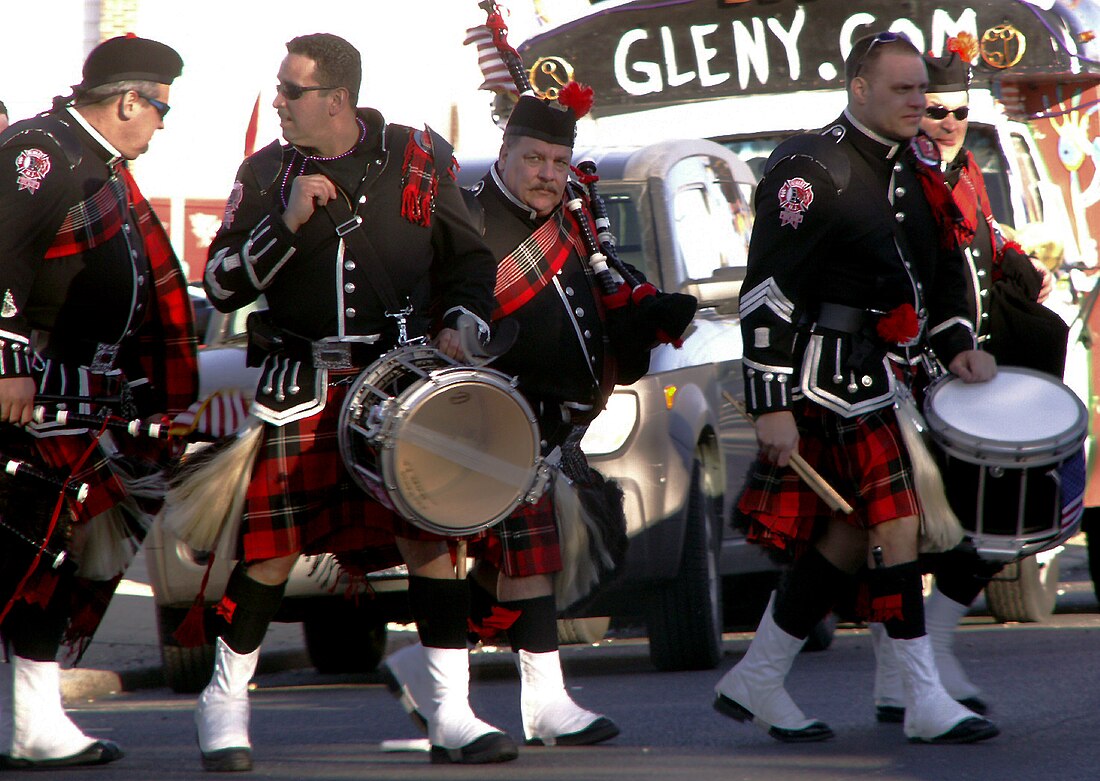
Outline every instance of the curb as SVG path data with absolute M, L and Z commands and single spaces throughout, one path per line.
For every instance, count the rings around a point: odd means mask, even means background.
M 80 702 L 127 692 L 166 687 L 162 668 L 158 665 L 119 671 L 114 671 L 84 668 L 62 669 L 60 679 L 61 695 L 66 704 L 71 705 Z M 261 654 L 257 668 L 257 674 L 273 673 L 312 666 L 307 653 L 303 650 L 278 650 Z

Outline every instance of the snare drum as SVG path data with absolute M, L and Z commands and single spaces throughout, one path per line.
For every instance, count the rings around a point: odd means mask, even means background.
M 1001 367 L 991 382 L 966 384 L 955 376 L 932 385 L 926 396 L 924 411 L 930 433 L 939 447 L 944 486 L 953 509 L 982 557 L 997 561 L 1009 561 L 1058 546 L 1078 531 L 1080 523 L 1085 472 L 1083 447 L 1088 425 L 1087 408 L 1067 386 L 1047 374 L 1020 367 Z
M 342 405 L 338 441 L 343 461 L 358 485 L 379 501 L 422 528 L 441 534 L 459 536 L 475 533 L 505 519 L 524 499 L 535 499 L 547 480 L 540 456 L 540 435 L 535 415 L 508 376 L 492 369 L 461 366 L 431 346 L 416 344 L 402 346 L 381 357 L 356 378 Z

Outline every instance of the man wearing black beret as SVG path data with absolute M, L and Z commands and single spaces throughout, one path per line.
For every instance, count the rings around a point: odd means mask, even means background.
M 63 638 L 78 658 L 91 639 L 118 582 L 142 540 L 160 501 L 134 487 L 156 485 L 170 456 L 167 448 L 92 430 L 32 422 L 32 409 L 46 397 L 66 397 L 73 412 L 100 412 L 91 399 L 116 398 L 125 417 L 161 417 L 185 410 L 197 393 L 196 347 L 185 278 L 164 230 L 127 169 L 128 162 L 143 154 L 168 113 L 169 88 L 183 67 L 179 54 L 164 44 L 130 35 L 105 41 L 91 52 L 70 95 L 55 99 L 52 110 L 13 125 L 0 135 L 0 423 L 0 461 L 16 460 L 87 485 L 86 497 L 59 499 L 56 485 L 15 474 L 0 478 L 0 630 L 10 663 L 0 667 L 0 724 L 10 725 L 10 734 L 0 734 L 0 767 L 35 768 L 108 763 L 123 756 L 117 744 L 88 736 L 67 717 L 60 698 L 58 654 Z

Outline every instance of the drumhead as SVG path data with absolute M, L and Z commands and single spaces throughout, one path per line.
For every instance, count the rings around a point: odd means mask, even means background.
M 444 534 L 460 535 L 476 532 L 505 518 L 524 498 L 535 482 L 540 441 L 536 422 L 530 407 L 501 374 L 483 369 L 453 368 L 433 372 L 431 380 L 414 387 L 397 400 L 398 406 L 388 425 L 387 444 L 381 456 L 389 490 L 403 515 L 425 527 Z
M 1013 464 L 1025 462 L 1037 465 L 1062 461 L 1082 444 L 1087 432 L 1087 411 L 1083 403 L 1066 385 L 1046 374 L 1020 367 L 999 367 L 997 374 L 990 382 L 969 384 L 954 376 L 938 383 L 929 390 L 925 404 L 925 416 L 933 437 L 952 455 L 972 462 Z

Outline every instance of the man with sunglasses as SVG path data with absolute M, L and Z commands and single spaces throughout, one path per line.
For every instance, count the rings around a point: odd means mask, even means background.
M 1056 314 L 1040 305 L 1053 286 L 1050 273 L 1039 261 L 1029 258 L 1018 245 L 1006 240 L 994 218 L 982 172 L 972 153 L 964 145 L 969 123 L 970 64 L 958 53 L 966 49 L 962 40 L 952 37 L 943 56 L 923 55 L 929 74 L 927 105 L 920 127 L 936 144 L 942 159 L 940 167 L 971 238 L 966 242 L 968 318 L 975 324 L 978 343 L 1001 363 L 1027 366 L 1063 377 L 1068 327 Z M 953 651 L 954 631 L 972 603 L 1004 565 L 979 558 L 972 546 L 965 542 L 952 551 L 925 556 L 925 565 L 935 576 L 935 583 L 925 605 L 926 623 L 941 679 L 949 694 L 975 712 L 985 714 L 988 708 L 979 688 L 968 677 Z M 877 660 L 874 697 L 878 721 L 899 723 L 904 717 L 903 695 L 894 657 L 883 642 L 882 624 L 870 624 Z
M 60 501 L 57 487 L 6 474 L 0 482 L 0 628 L 8 663 L 0 665 L 0 767 L 29 769 L 107 763 L 123 756 L 117 744 L 87 735 L 68 718 L 61 704 L 57 655 L 63 638 L 78 658 L 93 635 L 118 582 L 140 544 L 159 504 L 137 487 L 153 488 L 170 456 L 169 449 L 129 437 L 30 423 L 37 396 L 70 396 L 69 409 L 145 418 L 184 411 L 197 395 L 196 346 L 185 277 L 164 230 L 130 174 L 127 164 L 147 151 L 152 135 L 163 127 L 170 87 L 183 68 L 180 56 L 163 43 L 130 35 L 109 39 L 92 50 L 84 64 L 82 81 L 49 112 L 14 124 L 0 135 L 0 422 L 0 451 L 4 460 L 17 459 L 89 485 L 85 499 Z M 100 410 L 80 399 L 117 398 L 119 405 Z
M 939 213 L 943 185 L 929 139 L 916 138 L 925 108 L 926 69 L 918 51 L 904 36 L 889 32 L 857 39 L 845 63 L 848 104 L 842 116 L 818 134 L 803 134 L 781 144 L 769 159 L 756 194 L 756 216 L 740 303 L 746 403 L 755 418 L 760 453 L 737 505 L 749 539 L 794 559 L 773 596 L 745 656 L 717 683 L 714 707 L 726 716 L 763 725 L 774 739 L 789 742 L 821 741 L 834 735 L 826 723 L 806 717 L 786 691 L 784 681 L 809 632 L 854 585 L 856 574 L 867 569 L 867 611 L 884 626 L 904 684 L 906 737 L 917 743 L 966 743 L 995 737 L 998 727 L 953 700 L 940 682 L 925 625 L 918 551 L 919 513 L 911 462 L 894 409 L 932 346 L 954 373 L 970 383 L 993 377 L 995 360 L 977 349 L 965 299 L 964 264 L 947 215 Z M 833 513 L 787 465 L 797 452 L 856 508 L 849 516 Z
M 433 710 L 428 723 L 432 762 L 473 764 L 514 760 L 519 753 L 511 737 L 474 716 L 468 700 L 469 666 L 466 637 L 470 595 L 466 579 L 456 579 L 448 539 L 415 526 L 355 485 L 339 452 L 337 431 L 344 394 L 360 372 L 404 341 L 430 335 L 438 350 L 461 361 L 468 358 L 457 327 L 463 315 L 487 336 L 497 262 L 474 229 L 456 183 L 450 145 L 435 132 L 386 123 L 378 110 L 356 107 L 361 79 L 360 52 L 339 36 L 321 33 L 291 39 L 280 67 L 274 102 L 286 144 L 275 142 L 244 161 L 229 197 L 223 223 L 210 248 L 204 285 L 216 309 L 232 312 L 264 296 L 268 307 L 261 320 L 250 320 L 250 333 L 263 368 L 252 411 L 262 422 L 238 536 L 237 564 L 216 609 L 221 621 L 212 680 L 200 696 L 196 716 L 203 767 L 211 771 L 242 771 L 252 767 L 247 686 L 256 668 L 261 641 L 282 599 L 289 573 L 301 554 L 335 553 L 344 572 L 354 577 L 405 562 L 409 569 L 408 604 L 427 655 Z

